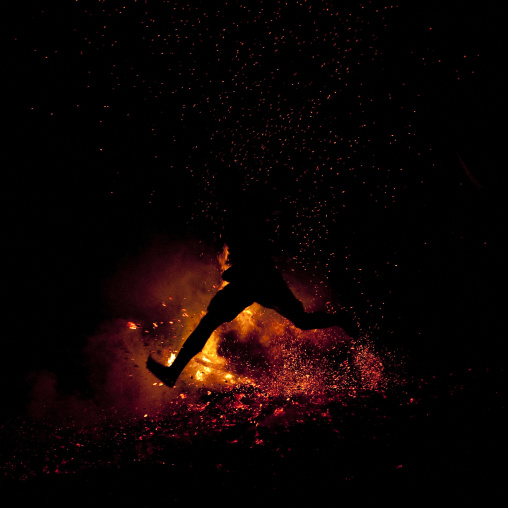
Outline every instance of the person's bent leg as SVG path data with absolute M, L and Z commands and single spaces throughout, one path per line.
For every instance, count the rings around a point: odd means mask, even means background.
M 294 295 L 293 298 L 288 298 L 275 308 L 280 314 L 288 319 L 297 327 L 303 330 L 319 329 L 337 326 L 341 328 L 352 338 L 357 338 L 359 334 L 358 324 L 347 310 L 343 309 L 336 313 L 329 313 L 321 311 L 311 312 L 305 312 L 303 305 Z
M 296 326 L 304 330 L 327 328 L 330 327 L 337 326 L 343 329 L 346 334 L 353 338 L 357 338 L 359 332 L 358 325 L 346 311 L 342 310 L 337 313 L 330 314 L 320 311 L 308 313 L 306 312 L 293 316 L 293 319 L 290 319 Z

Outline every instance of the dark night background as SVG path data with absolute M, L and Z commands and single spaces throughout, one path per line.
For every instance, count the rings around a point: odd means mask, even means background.
M 505 29 L 495 3 L 415 2 L 392 5 L 385 2 L 243 2 L 81 1 L 24 3 L 8 13 L 6 157 L 6 274 L 8 279 L 4 371 L 5 422 L 24 413 L 29 372 L 45 368 L 57 373 L 65 390 L 82 389 L 80 350 L 95 328 L 113 312 L 103 297 L 104 284 L 123 258 L 141 253 L 157 236 L 176 241 L 197 238 L 211 246 L 216 238 L 218 200 L 226 187 L 241 188 L 280 213 L 277 242 L 286 263 L 293 257 L 313 281 L 326 266 L 328 286 L 356 309 L 363 327 L 376 337 L 380 347 L 407 352 L 409 377 L 437 379 L 432 408 L 434 420 L 398 430 L 403 436 L 418 435 L 413 472 L 391 484 L 394 488 L 454 485 L 466 496 L 473 483 L 487 496 L 498 488 L 501 474 L 496 463 L 505 442 L 502 438 L 506 271 L 503 243 L 506 208 L 505 134 L 506 102 Z M 263 469 L 263 454 L 248 457 L 250 474 Z M 452 374 L 464 391 L 452 400 L 447 387 Z M 301 448 L 301 460 L 321 460 L 311 445 Z M 200 454 L 198 448 L 177 451 L 190 462 Z M 84 475 L 86 485 L 101 485 L 101 480 Z M 447 470 L 429 471 L 442 462 L 453 465 Z M 51 499 L 41 480 L 36 487 Z M 299 479 L 297 464 L 287 469 Z M 324 475 L 324 462 L 319 462 L 318 473 Z M 421 450 L 434 449 L 433 459 Z M 368 455 L 366 444 L 357 453 Z M 369 472 L 365 486 L 376 476 Z

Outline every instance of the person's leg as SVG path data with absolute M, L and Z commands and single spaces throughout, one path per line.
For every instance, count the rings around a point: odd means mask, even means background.
M 200 352 L 215 329 L 224 323 L 214 318 L 213 314 L 206 314 L 195 329 L 186 340 L 173 362 L 170 366 L 165 366 L 156 361 L 150 356 L 147 362 L 147 368 L 167 385 L 173 387 L 181 373 L 194 356 Z
M 280 286 L 275 290 L 271 291 L 271 298 L 274 303 L 268 302 L 265 306 L 271 307 L 293 323 L 297 327 L 303 330 L 319 329 L 337 326 L 343 329 L 347 334 L 353 338 L 358 337 L 359 332 L 357 323 L 346 309 L 342 309 L 338 312 L 332 314 L 321 311 L 311 312 L 305 312 L 303 304 L 296 298 L 288 286 L 286 284 L 284 287 Z
M 201 320 L 195 329 L 186 340 L 173 362 L 170 366 L 165 366 L 155 360 L 150 356 L 147 362 L 147 368 L 157 377 L 167 385 L 171 387 L 175 385 L 178 378 L 187 365 L 192 359 L 196 355 L 201 351 L 216 328 L 225 323 L 235 318 L 240 312 L 253 303 L 253 300 L 241 289 L 232 284 L 230 284 L 218 292 L 212 299 L 208 308 L 208 312 Z
M 305 312 L 302 307 L 301 311 L 292 310 L 289 312 L 282 311 L 281 314 L 292 322 L 294 325 L 303 330 L 319 329 L 337 326 L 343 329 L 346 334 L 353 338 L 357 338 L 359 332 L 357 323 L 353 320 L 348 312 L 344 309 L 336 313 L 330 314 L 322 311 L 310 312 Z

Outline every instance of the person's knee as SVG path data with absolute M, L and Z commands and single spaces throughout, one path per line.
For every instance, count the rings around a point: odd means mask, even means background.
M 302 313 L 296 314 L 290 317 L 289 318 L 294 325 L 298 328 L 302 330 L 309 330 L 315 328 L 311 314 L 303 312 Z
M 337 325 L 337 321 L 335 316 L 321 311 L 308 313 L 303 312 L 293 316 L 293 319 L 291 319 L 294 325 L 303 330 L 308 330 L 325 328 Z
M 254 300 L 241 289 L 237 287 L 233 287 L 233 283 L 229 285 L 217 292 L 210 302 L 208 307 L 206 316 L 210 321 L 214 321 L 220 324 L 231 321 L 248 306 L 252 304 Z

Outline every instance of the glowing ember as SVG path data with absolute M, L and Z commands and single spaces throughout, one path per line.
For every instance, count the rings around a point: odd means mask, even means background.
M 347 336 L 338 328 L 302 331 L 274 311 L 254 304 L 247 308 L 232 321 L 221 326 L 213 333 L 202 352 L 187 366 L 181 377 L 181 390 L 200 390 L 205 387 L 220 391 L 236 388 L 240 390 L 250 387 L 271 397 L 282 397 L 289 400 L 295 397 L 306 396 L 315 397 L 319 394 L 334 392 L 338 396 L 355 396 L 365 391 L 383 391 L 393 381 L 392 374 L 386 370 L 384 362 L 369 339 L 365 337 L 354 340 Z M 177 356 L 172 351 L 176 350 L 195 320 L 186 315 L 190 323 L 182 323 L 181 337 L 176 341 L 167 338 L 161 354 L 169 367 Z M 160 387 L 160 382 L 152 385 Z

